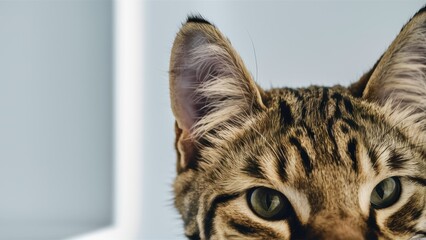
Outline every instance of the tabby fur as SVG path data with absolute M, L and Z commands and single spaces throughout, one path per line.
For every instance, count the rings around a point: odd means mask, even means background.
M 175 205 L 182 217 L 186 236 L 191 239 L 406 239 L 426 234 L 426 26 L 426 8 L 422 8 L 403 28 L 397 37 L 371 70 L 357 82 L 346 88 L 341 86 L 327 87 L 313 86 L 299 89 L 279 88 L 264 90 L 257 85 L 241 59 L 229 42 L 216 27 L 201 17 L 189 17 L 176 36 L 171 53 L 170 68 L 170 89 L 172 109 L 176 120 L 177 175 L 174 185 Z M 247 201 L 247 191 L 261 186 L 279 191 L 289 200 L 292 213 L 285 218 L 271 221 L 260 218 L 249 208 Z M 372 209 L 370 202 L 370 195 L 375 186 L 384 179 L 395 176 L 400 178 L 402 189 L 401 198 L 392 206 L 382 209 Z

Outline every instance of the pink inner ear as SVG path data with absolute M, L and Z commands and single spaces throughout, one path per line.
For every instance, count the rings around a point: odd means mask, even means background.
M 220 61 L 216 58 L 220 57 L 214 52 L 209 52 L 207 46 L 204 50 L 209 53 L 204 55 L 200 54 L 202 56 L 195 56 L 191 54 L 182 55 L 178 62 L 176 62 L 180 69 L 177 69 L 174 81 L 175 101 L 179 126 L 183 129 L 190 131 L 196 123 L 199 120 L 208 113 L 210 107 L 209 103 L 214 97 L 210 95 L 206 96 L 199 91 L 199 90 L 203 88 L 203 84 L 216 80 L 218 68 L 223 68 Z M 199 44 L 203 42 L 201 38 L 194 39 L 194 41 Z M 191 52 L 189 49 L 185 52 Z M 197 46 L 191 46 L 195 48 Z
M 197 66 L 194 65 L 194 56 L 190 53 L 199 46 L 205 44 L 206 40 L 202 33 L 194 32 L 190 35 L 188 35 L 180 51 L 176 52 L 176 61 L 174 65 L 176 73 L 172 90 L 173 92 L 174 90 L 175 102 L 172 104 L 176 106 L 175 112 L 180 129 L 181 128 L 185 130 L 190 131 L 198 119 L 200 118 L 203 107 L 196 95 L 196 90 L 202 82 L 197 76 Z
M 176 76 L 175 83 L 175 96 L 176 96 L 174 104 L 178 105 L 178 109 L 177 116 L 180 127 L 185 130 L 189 131 L 198 119 L 199 115 L 197 114 L 196 103 L 196 97 L 195 92 L 197 80 L 195 70 L 188 69 L 182 70 L 180 74 Z
M 227 120 L 234 121 L 233 117 L 252 107 L 254 102 L 260 95 L 241 61 L 230 46 L 225 46 L 209 42 L 205 39 L 207 38 L 199 32 L 184 34 L 184 41 L 178 41 L 179 45 L 173 49 L 171 60 L 172 58 L 170 73 L 172 105 L 174 113 L 180 128 L 197 137 L 222 124 Z M 247 99 L 254 101 L 249 103 Z

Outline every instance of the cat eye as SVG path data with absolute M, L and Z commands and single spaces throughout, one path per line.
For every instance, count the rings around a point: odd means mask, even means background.
M 250 190 L 247 196 L 247 200 L 250 207 L 253 212 L 260 217 L 267 220 L 278 220 L 282 219 L 288 215 L 290 207 L 290 204 L 286 197 L 281 193 L 275 190 L 269 188 L 263 187 L 258 187 Z
M 372 205 L 373 208 L 378 209 L 386 208 L 392 205 L 397 202 L 400 196 L 401 192 L 401 184 L 398 178 L 396 177 L 392 177 L 383 180 L 375 187 L 371 194 L 370 201 Z

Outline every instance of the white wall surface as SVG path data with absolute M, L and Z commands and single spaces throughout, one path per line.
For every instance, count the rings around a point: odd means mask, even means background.
M 146 67 L 144 99 L 145 105 L 144 128 L 145 136 L 143 174 L 142 239 L 183 239 L 182 223 L 173 208 L 171 184 L 175 175 L 175 165 L 173 117 L 170 109 L 168 83 L 168 67 L 170 50 L 175 35 L 188 13 L 199 13 L 216 25 L 231 41 L 240 54 L 260 85 L 266 88 L 283 86 L 300 87 L 312 84 L 320 85 L 349 84 L 355 81 L 374 64 L 410 17 L 423 6 L 425 1 L 243 1 L 146 1 L 144 10 L 146 23 L 145 40 L 146 47 L 145 56 Z M 254 53 L 253 44 L 256 52 L 257 60 Z
M 107 1 L 53 1 L 34 0 L 30 1 L 0 1 L 0 240 L 16 240 L 60 239 L 110 225 L 113 219 L 113 176 L 112 171 L 113 157 L 113 139 L 112 82 L 113 78 L 112 31 L 112 3 Z

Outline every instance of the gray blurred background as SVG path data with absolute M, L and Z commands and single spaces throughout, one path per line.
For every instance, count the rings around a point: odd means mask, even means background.
M 111 224 L 113 209 L 113 157 L 113 107 L 112 85 L 113 81 L 113 32 L 112 3 L 107 1 L 0 1 L 0 239 L 60 239 Z
M 21 1 L 0 1 L 0 239 L 64 239 L 114 225 L 114 201 L 116 192 L 114 181 L 114 147 L 114 100 L 114 51 L 114 8 L 118 2 L 97 0 L 79 1 L 43 0 Z M 140 216 L 139 228 L 130 239 L 183 239 L 182 222 L 173 207 L 172 181 L 175 176 L 175 164 L 173 116 L 170 110 L 168 86 L 168 62 L 174 37 L 188 13 L 199 13 L 216 25 L 231 41 L 260 85 L 265 88 L 284 86 L 299 87 L 313 84 L 320 85 L 351 84 L 373 65 L 411 16 L 424 5 L 424 1 L 201 1 L 152 1 L 143 1 L 141 30 L 144 41 L 143 51 L 144 65 L 143 80 L 143 135 L 141 180 L 136 194 L 142 196 L 141 209 L 131 214 Z

